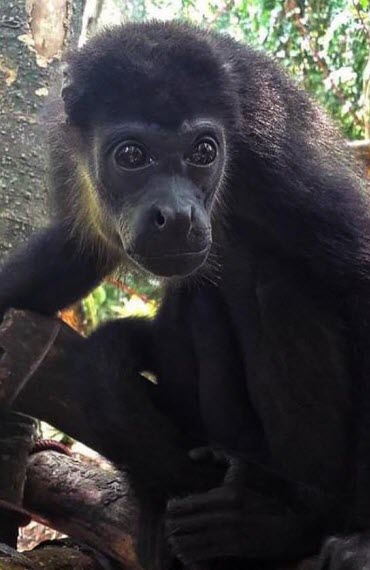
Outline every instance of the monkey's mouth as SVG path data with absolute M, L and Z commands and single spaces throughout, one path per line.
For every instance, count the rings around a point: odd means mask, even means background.
M 202 266 L 206 260 L 211 246 L 209 243 L 206 247 L 199 251 L 195 251 L 176 253 L 165 253 L 158 255 L 151 256 L 143 255 L 133 251 L 128 252 L 129 257 L 140 267 L 156 276 L 165 277 L 174 277 L 179 276 L 183 277 L 194 272 Z

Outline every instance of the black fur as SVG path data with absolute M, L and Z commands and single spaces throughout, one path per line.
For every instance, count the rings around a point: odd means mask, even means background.
M 62 95 L 66 110 L 58 109 L 51 125 L 51 164 L 56 210 L 54 224 L 5 265 L 0 275 L 0 307 L 16 306 L 51 313 L 81 297 L 117 266 L 133 267 L 128 251 L 121 251 L 107 202 L 101 218 L 97 212 L 107 189 L 99 184 L 99 160 L 94 162 L 92 149 L 104 130 L 127 120 L 159 125 L 172 134 L 184 120 L 207 116 L 224 132 L 225 159 L 214 199 L 205 207 L 212 220 L 213 245 L 207 263 L 187 277 L 165 280 L 166 292 L 159 314 L 153 321 L 130 320 L 108 324 L 91 336 L 74 370 L 100 442 L 100 450 L 110 459 L 129 468 L 134 488 L 165 531 L 171 553 L 185 564 L 210 560 L 211 568 L 256 568 L 265 561 L 290 560 L 314 553 L 327 534 L 369 527 L 370 425 L 367 350 L 369 303 L 369 196 L 363 178 L 351 168 L 349 153 L 322 112 L 270 59 L 226 37 L 175 23 L 151 23 L 113 28 L 94 38 L 79 52 L 70 54 Z M 113 203 L 131 216 L 137 200 L 124 188 Z M 325 569 L 341 570 L 345 557 L 330 557 L 325 547 Z M 171 558 L 162 551 L 151 554 L 151 566 L 172 565 Z M 137 374 L 145 369 L 157 375 L 158 386 L 149 385 Z M 192 447 L 209 445 L 213 450 L 187 457 Z

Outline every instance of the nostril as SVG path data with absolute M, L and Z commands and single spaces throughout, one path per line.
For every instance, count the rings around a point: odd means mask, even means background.
M 155 215 L 154 221 L 155 221 L 156 226 L 160 229 L 161 229 L 165 226 L 166 222 L 166 219 L 161 210 L 158 209 Z
M 195 219 L 195 207 L 193 206 L 191 206 L 191 210 L 190 217 L 191 224 L 193 224 Z

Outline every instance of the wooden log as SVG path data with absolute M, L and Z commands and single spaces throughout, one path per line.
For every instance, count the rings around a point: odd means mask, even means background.
M 0 570 L 38 570 L 42 569 L 53 570 L 106 570 L 109 566 L 99 554 L 77 546 L 69 546 L 68 541 L 63 544 L 63 541 L 48 541 L 48 543 L 40 546 L 33 550 L 22 553 L 17 553 L 16 551 L 0 552 Z
M 24 497 L 24 507 L 30 512 L 46 521 L 48 525 L 89 545 L 122 563 L 126 569 L 139 570 L 134 541 L 137 533 L 137 525 L 138 511 L 136 502 L 123 473 L 114 470 L 108 471 L 89 466 L 78 460 L 53 451 L 45 451 L 31 455 L 29 459 Z

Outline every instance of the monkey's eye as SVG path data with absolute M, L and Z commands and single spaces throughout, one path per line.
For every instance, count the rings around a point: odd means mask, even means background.
M 136 143 L 128 142 L 119 145 L 114 154 L 114 158 L 116 163 L 120 168 L 132 170 L 142 168 L 148 165 L 152 162 L 151 158 L 144 147 Z
M 205 140 L 198 141 L 193 148 L 190 153 L 186 158 L 187 162 L 197 166 L 206 166 L 214 162 L 217 155 L 217 147 L 215 142 L 211 139 L 203 139 Z

